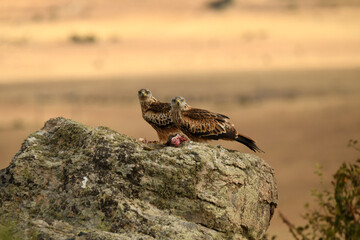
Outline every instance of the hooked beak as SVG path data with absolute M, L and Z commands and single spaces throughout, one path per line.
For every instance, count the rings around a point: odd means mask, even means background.
M 181 103 L 180 99 L 176 99 L 176 103 L 179 107 Z
M 140 91 L 139 94 L 139 96 L 143 97 L 147 95 L 146 94 L 145 91 Z

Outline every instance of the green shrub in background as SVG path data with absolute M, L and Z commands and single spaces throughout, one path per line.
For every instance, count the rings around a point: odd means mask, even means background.
M 280 214 L 280 216 L 289 229 L 293 237 L 298 240 L 356 240 L 360 240 L 360 158 L 354 163 L 343 163 L 334 175 L 331 184 L 331 191 L 325 189 L 323 181 L 321 167 L 319 167 L 315 173 L 320 177 L 323 188 L 323 190 L 314 190 L 312 193 L 318 206 L 316 209 L 310 209 L 309 204 L 305 204 L 306 214 L 302 217 L 308 222 L 303 226 L 296 226 L 289 221 L 284 215 Z M 360 152 L 360 150 L 356 145 L 358 141 L 350 139 L 349 146 Z

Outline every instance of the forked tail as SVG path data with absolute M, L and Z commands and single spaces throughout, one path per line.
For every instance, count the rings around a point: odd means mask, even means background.
M 255 152 L 259 152 L 263 153 L 265 152 L 261 150 L 255 143 L 255 141 L 248 137 L 238 134 L 235 139 L 237 141 L 245 145 L 253 151 Z

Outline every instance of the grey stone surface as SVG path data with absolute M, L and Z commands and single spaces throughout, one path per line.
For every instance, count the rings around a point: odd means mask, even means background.
M 259 157 L 201 143 L 185 143 L 178 148 L 144 143 L 105 127 L 91 128 L 62 117 L 48 120 L 44 128 L 30 135 L 24 142 L 8 168 L 0 170 L 0 215 L 16 222 L 16 228 L 21 231 L 25 239 L 34 236 L 39 239 L 202 239 L 261 239 L 268 228 L 274 209 L 278 203 L 277 187 L 273 169 Z

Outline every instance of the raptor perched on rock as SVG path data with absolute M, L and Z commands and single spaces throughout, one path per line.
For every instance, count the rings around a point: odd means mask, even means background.
M 237 132 L 233 124 L 229 121 L 229 117 L 221 114 L 215 113 L 202 109 L 194 108 L 188 105 L 183 97 L 174 97 L 171 102 L 171 117 L 176 126 L 193 141 L 200 142 L 211 140 L 217 140 L 221 139 L 226 140 L 237 141 L 245 145 L 253 151 L 256 152 L 264 152 L 256 145 L 254 140 Z
M 180 134 L 181 132 L 172 121 L 170 114 L 171 107 L 170 103 L 164 103 L 157 100 L 148 89 L 142 89 L 138 91 L 138 97 L 140 102 L 142 113 L 144 120 L 148 122 L 156 131 L 158 135 L 159 139 L 159 143 L 164 144 L 168 141 L 170 135 L 175 135 L 178 133 Z

